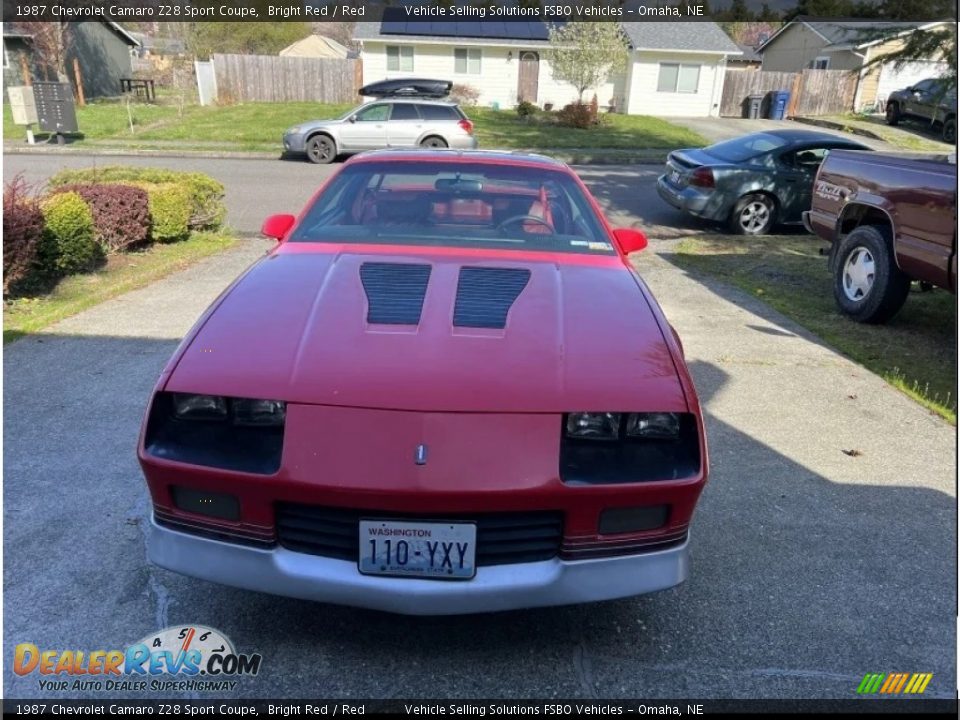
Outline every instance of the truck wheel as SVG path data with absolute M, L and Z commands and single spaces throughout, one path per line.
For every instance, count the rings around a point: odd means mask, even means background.
M 327 164 L 333 161 L 336 156 L 336 147 L 332 139 L 325 135 L 317 135 L 310 138 L 307 142 L 306 146 L 307 156 L 310 161 L 317 164 Z
M 734 233 L 744 235 L 762 235 L 767 234 L 773 229 L 776 218 L 776 202 L 770 197 L 759 192 L 742 196 L 734 206 L 730 218 L 730 226 Z
M 877 324 L 887 321 L 899 311 L 907 297 L 911 281 L 896 265 L 892 249 L 892 239 L 890 230 L 882 226 L 865 225 L 856 228 L 840 242 L 834 267 L 834 297 L 841 311 L 858 322 Z
M 899 106 L 895 101 L 887 104 L 886 113 L 886 121 L 889 126 L 897 126 L 901 118 Z
M 956 118 L 949 118 L 944 122 L 942 130 L 942 138 L 945 143 L 956 144 L 957 140 L 957 131 Z

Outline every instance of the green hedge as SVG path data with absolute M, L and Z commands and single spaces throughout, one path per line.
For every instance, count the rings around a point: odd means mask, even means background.
M 94 268 L 104 260 L 103 250 L 95 240 L 93 216 L 89 207 L 80 195 L 74 192 L 66 192 L 53 195 L 41 202 L 41 209 L 45 224 L 44 232 L 37 253 L 37 274 L 42 277 L 48 277 L 88 271 Z
M 108 166 L 100 168 L 88 168 L 76 170 L 63 170 L 52 177 L 49 182 L 53 187 L 70 184 L 98 182 L 122 183 L 138 185 L 144 183 L 163 185 L 173 183 L 183 186 L 188 193 L 190 202 L 190 212 L 188 222 L 190 230 L 215 230 L 221 227 L 227 213 L 223 202 L 224 188 L 221 183 L 202 173 L 174 171 L 160 168 L 121 166 Z
M 192 206 L 190 193 L 187 188 L 180 184 L 171 182 L 165 183 L 131 182 L 130 185 L 141 188 L 147 192 L 150 221 L 150 239 L 156 242 L 169 243 L 186 239 L 189 235 Z

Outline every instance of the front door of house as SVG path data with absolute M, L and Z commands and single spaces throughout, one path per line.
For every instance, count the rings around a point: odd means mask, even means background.
M 526 102 L 536 103 L 538 94 L 539 62 L 539 57 L 538 53 L 529 51 L 524 51 L 520 53 L 520 58 L 518 86 L 518 102 Z

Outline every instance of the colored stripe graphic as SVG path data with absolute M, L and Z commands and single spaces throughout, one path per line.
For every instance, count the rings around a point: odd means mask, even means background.
M 888 674 L 878 673 L 866 673 L 856 691 L 859 694 L 922 694 L 933 677 L 933 673 L 892 673 Z

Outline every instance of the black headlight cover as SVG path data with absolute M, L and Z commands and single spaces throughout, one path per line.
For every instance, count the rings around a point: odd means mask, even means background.
M 569 415 L 564 415 L 561 423 L 560 464 L 560 478 L 564 483 L 577 485 L 618 484 L 691 478 L 700 472 L 701 464 L 699 437 L 695 416 L 683 412 L 679 416 L 679 433 L 676 439 L 632 437 L 626 432 L 626 423 L 621 423 L 618 439 L 601 441 L 571 437 L 567 431 Z M 625 419 L 630 413 L 622 413 Z
M 154 398 L 148 418 L 145 439 L 145 453 L 157 458 L 233 471 L 272 475 L 280 469 L 285 423 L 269 425 L 248 423 L 241 417 L 239 422 L 233 422 L 235 398 L 225 398 L 230 411 L 227 417 L 219 419 L 187 419 L 177 416 L 173 393 L 159 392 Z

